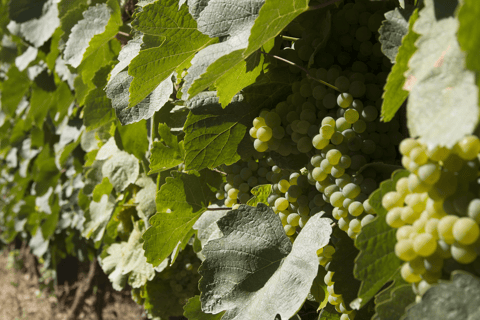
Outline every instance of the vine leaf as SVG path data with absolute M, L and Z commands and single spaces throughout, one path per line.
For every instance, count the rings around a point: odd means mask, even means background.
M 446 5 L 440 0 L 424 0 L 425 6 L 420 12 L 419 17 L 412 30 L 421 35 L 415 44 L 418 48 L 409 61 L 409 69 L 406 74 L 407 78 L 404 88 L 410 91 L 407 107 L 407 124 L 411 136 L 418 136 L 430 148 L 440 145 L 450 148 L 454 146 L 456 142 L 464 136 L 472 133 L 476 127 L 479 119 L 478 96 L 478 89 L 475 83 L 475 73 L 465 68 L 465 53 L 461 51 L 457 38 L 458 20 L 453 16 L 457 5 Z
M 242 101 L 242 97 L 238 96 L 236 101 L 231 103 L 227 108 L 223 109 L 218 102 L 215 92 L 204 92 L 191 99 L 187 105 L 191 110 L 184 125 L 185 137 L 184 143 L 185 149 L 185 165 L 187 170 L 193 169 L 198 170 L 205 168 L 213 168 L 223 164 L 231 165 L 241 158 L 237 153 L 237 148 L 245 134 L 249 120 L 249 116 L 255 109 Z
M 187 304 L 184 307 L 184 313 L 183 315 L 189 320 L 221 320 L 224 313 L 223 312 L 215 315 L 211 314 L 204 313 L 201 309 L 201 307 L 200 296 L 196 295 L 188 300 Z
M 182 241 L 187 234 L 191 231 L 193 226 L 198 219 L 206 210 L 209 204 L 216 199 L 212 186 L 217 186 L 222 182 L 218 174 L 210 171 L 203 171 L 199 173 L 193 172 L 189 174 L 177 172 L 172 172 L 174 177 L 169 177 L 157 193 L 156 198 L 157 212 L 150 220 L 151 227 L 143 234 L 145 254 L 148 262 L 156 266 L 172 253 L 179 241 Z
M 104 91 L 100 87 L 90 91 L 85 99 L 84 119 L 84 124 L 88 131 L 98 128 L 114 120 L 115 119 L 115 115 L 112 109 L 110 100 L 107 97 Z
M 358 254 L 358 250 L 354 245 L 353 240 L 344 232 L 337 228 L 333 232 L 334 239 L 339 239 L 335 244 L 336 250 L 334 254 L 334 257 L 330 264 L 329 270 L 334 271 L 335 272 L 332 278 L 335 288 L 335 292 L 341 293 L 346 305 L 349 305 L 357 296 L 358 289 L 360 286 L 360 282 L 354 278 L 353 269 L 354 271 L 354 261 Z
M 400 319 L 405 314 L 405 310 L 407 306 L 415 302 L 416 296 L 412 289 L 412 285 L 406 282 L 402 277 L 398 269 L 392 280 L 395 282 L 378 294 L 375 298 L 375 308 L 376 312 L 372 319 L 373 320 L 379 320 Z
M 12 7 L 10 7 L 10 16 L 13 20 L 8 24 L 7 28 L 11 33 L 24 38 L 38 48 L 42 46 L 47 40 L 49 40 L 55 31 L 60 25 L 60 20 L 58 16 L 59 12 L 57 6 L 57 1 L 53 0 L 41 1 L 29 1 L 30 3 L 26 4 L 25 1 L 14 0 L 9 2 L 9 6 L 15 6 L 12 17 Z M 40 10 L 35 13 L 35 17 L 31 14 L 35 10 Z M 19 11 L 15 9 L 21 9 L 23 12 Z M 24 19 L 31 17 L 28 21 Z M 31 7 L 33 6 L 40 6 L 38 7 Z M 16 23 L 15 19 L 18 19 Z
M 197 220 L 193 226 L 193 229 L 196 230 L 196 237 L 200 241 L 202 249 L 209 241 L 222 237 L 223 235 L 218 227 L 217 223 L 216 223 L 219 219 L 227 214 L 227 212 L 231 210 L 231 208 L 227 208 L 224 210 L 208 210 L 203 213 L 201 217 Z M 208 207 L 217 209 L 221 207 L 216 204 L 213 204 Z
M 65 48 L 64 55 L 65 62 L 75 68 L 79 66 L 83 60 L 93 54 L 101 47 L 113 38 L 118 31 L 118 28 L 123 24 L 121 19 L 120 8 L 117 0 L 108 0 L 107 3 L 102 3 L 88 8 L 83 14 L 84 19 L 79 21 L 72 29 Z
M 106 255 L 101 261 L 101 267 L 108 276 L 115 290 L 122 290 L 125 286 L 128 278 L 128 284 L 134 288 L 138 288 L 144 285 L 148 281 L 152 280 L 155 275 L 155 271 L 152 265 L 147 263 L 142 246 L 142 235 L 144 227 L 140 220 L 136 222 L 127 242 L 113 243 L 106 251 Z
M 244 61 L 255 52 L 274 38 L 295 18 L 308 9 L 308 1 L 304 0 L 284 1 L 280 2 L 273 0 L 266 0 L 258 12 L 258 16 L 252 26 L 250 19 L 243 27 L 242 31 L 237 33 L 228 40 L 222 43 L 215 45 L 223 49 L 219 56 L 212 56 L 210 51 L 217 51 L 218 49 L 212 45 L 199 54 L 195 59 L 201 61 L 205 66 L 191 71 L 195 71 L 192 76 L 187 76 L 194 78 L 194 84 L 190 87 L 186 86 L 183 92 L 188 91 L 189 96 L 194 96 L 214 84 L 219 86 L 219 92 L 222 93 L 222 90 L 227 90 L 227 80 L 231 79 L 234 73 L 240 70 L 247 76 L 252 77 L 245 83 L 249 83 L 260 69 L 257 69 L 250 75 L 244 72 Z M 225 96 L 221 96 L 222 105 L 229 103 L 229 99 L 233 93 L 238 87 L 231 84 L 236 89 L 230 89 L 230 94 Z M 248 43 L 241 38 L 248 37 Z M 253 13 L 252 18 L 257 15 Z M 230 50 L 233 46 L 235 50 Z
M 269 207 L 261 204 L 254 208 L 242 204 L 238 209 L 229 212 L 216 223 L 225 236 L 208 242 L 202 251 L 206 258 L 198 271 L 202 276 L 199 285 L 201 293 L 200 298 L 203 312 L 216 314 L 225 310 L 222 320 L 237 319 L 259 319 L 274 320 L 278 313 L 282 319 L 289 319 L 297 312 L 306 299 L 318 269 L 318 260 L 316 251 L 328 243 L 331 233 L 330 219 L 323 218 L 319 215 L 313 216 L 299 234 L 293 245 L 285 234 L 280 220 Z M 271 296 L 277 297 L 272 301 Z
M 178 7 L 178 0 L 165 0 L 146 5 L 137 13 L 132 25 L 135 29 L 144 33 L 143 40 L 143 46 L 140 52 L 130 63 L 128 72 L 133 78 L 130 87 L 129 107 L 133 107 L 143 100 L 178 68 L 182 70 L 188 65 L 195 54 L 203 48 L 218 41 L 203 34 L 197 30 L 197 22 L 189 15 L 187 6 Z
M 369 199 L 370 205 L 374 208 L 377 217 L 369 224 L 363 227 L 355 242 L 360 251 L 355 263 L 354 275 L 358 279 L 362 281 L 358 294 L 358 298 L 351 304 L 357 309 L 362 307 L 377 294 L 378 291 L 389 281 L 393 279 L 402 262 L 395 254 L 394 249 L 396 241 L 396 230 L 387 224 L 385 218 L 387 210 L 383 208 L 381 202 L 384 194 L 395 190 L 396 183 L 400 178 L 408 176 L 408 171 L 404 170 L 399 170 L 392 175 L 392 179 L 385 181 L 380 184 L 380 188 L 373 192 Z
M 459 27 L 457 35 L 461 47 L 466 53 L 466 67 L 477 73 L 477 86 L 480 86 L 480 77 L 478 76 L 480 72 L 480 63 L 477 54 L 480 49 L 480 25 L 478 22 L 478 17 L 480 14 L 480 3 L 473 0 L 464 0 L 458 13 Z
M 408 32 L 403 38 L 400 46 L 398 49 L 398 53 L 395 58 L 395 63 L 392 68 L 392 69 L 388 76 L 383 95 L 383 102 L 381 112 L 382 119 L 386 122 L 390 121 L 404 102 L 408 95 L 408 91 L 403 89 L 406 80 L 404 74 L 408 69 L 408 62 L 416 50 L 415 43 L 419 36 L 413 30 L 413 26 L 418 18 L 418 9 L 416 9 L 411 16 L 409 21 Z
M 134 155 L 140 160 L 144 159 L 146 153 L 147 153 L 149 146 L 147 129 L 147 125 L 145 120 L 141 120 L 141 121 L 127 125 L 121 126 L 116 126 L 116 136 L 117 132 L 120 137 L 122 149 L 129 153 Z
M 272 192 L 272 187 L 271 183 L 266 185 L 258 185 L 251 189 L 251 192 L 253 196 L 250 200 L 247 201 L 247 205 L 254 207 L 255 207 L 260 203 L 262 203 L 268 206 L 268 200 L 267 200 L 269 196 Z
M 176 166 L 183 162 L 185 153 L 184 146 L 184 141 L 178 142 L 177 136 L 173 135 L 170 131 L 170 128 L 166 124 L 160 123 L 159 126 L 158 131 L 162 140 L 154 142 L 151 150 L 150 163 L 150 171 L 147 173 L 150 174 L 157 173 L 162 171 L 167 170 Z
M 414 10 L 414 6 L 409 6 L 405 9 L 399 8 L 386 12 L 385 15 L 386 20 L 384 20 L 379 30 L 380 35 L 379 40 L 381 44 L 382 52 L 390 59 L 392 63 L 395 63 L 396 57 L 403 38 L 408 32 L 409 20 Z
M 420 302 L 407 310 L 405 320 L 423 319 L 427 320 L 440 319 L 478 319 L 480 316 L 479 302 L 480 304 L 480 279 L 473 275 L 463 271 L 452 271 L 451 281 L 442 281 L 425 292 Z
M 99 202 L 92 201 L 90 204 L 89 210 L 86 212 L 85 217 L 84 229 L 82 233 L 82 236 L 88 239 L 92 238 L 97 245 L 99 245 L 102 239 L 105 232 L 105 229 L 111 217 L 115 207 L 115 199 L 110 195 L 103 195 Z
M 127 188 L 129 184 L 134 183 L 137 179 L 139 175 L 139 170 L 140 168 L 138 159 L 134 156 L 124 151 L 119 151 L 114 154 L 106 161 L 102 167 L 102 175 L 108 178 L 117 193 L 121 192 Z

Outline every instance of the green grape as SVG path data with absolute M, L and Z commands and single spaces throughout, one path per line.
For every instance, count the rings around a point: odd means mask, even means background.
M 258 139 L 255 139 L 254 143 L 254 147 L 256 151 L 260 152 L 264 152 L 268 149 L 268 145 L 267 143 L 262 141 Z
M 457 144 L 454 149 L 454 150 L 462 159 L 467 160 L 472 160 L 476 158 L 480 151 L 480 141 L 478 137 L 472 135 L 462 138 Z
M 285 225 L 289 222 L 287 222 L 287 218 L 290 213 L 288 210 L 283 210 L 285 211 L 279 211 L 279 213 L 278 213 L 280 218 L 283 225 Z
M 257 177 L 253 176 L 251 177 L 247 180 L 247 184 L 252 188 L 258 185 L 259 184 L 258 179 Z
M 413 227 L 409 225 L 404 225 L 397 229 L 396 233 L 396 237 L 397 241 L 399 241 L 403 239 L 410 239 L 410 235 L 414 232 Z M 413 247 L 413 243 L 412 241 L 412 245 Z
M 411 173 L 408 178 L 408 187 L 410 192 L 419 193 L 427 192 L 430 188 L 430 186 L 423 182 L 418 178 L 418 176 L 413 173 Z
M 247 203 L 250 198 L 251 197 L 249 193 L 239 193 L 238 196 L 238 200 L 242 203 Z
M 276 139 L 282 139 L 285 135 L 285 130 L 284 128 L 280 126 L 277 126 L 272 129 L 272 137 Z
M 420 217 L 420 212 L 418 212 L 414 211 L 411 207 L 403 207 L 402 210 L 401 214 L 401 218 L 405 223 L 412 224 Z
M 348 123 L 353 124 L 359 120 L 359 115 L 358 111 L 352 108 L 350 108 L 345 111 L 344 117 Z
M 417 235 L 416 235 L 413 241 L 413 244 L 415 252 L 419 255 L 425 257 L 427 257 L 431 255 L 435 252 L 437 245 L 437 243 L 435 239 L 431 234 L 427 233 L 422 233 Z
M 327 93 L 323 99 L 323 106 L 327 109 L 333 109 L 337 104 L 337 99 L 334 93 Z
M 225 206 L 230 207 L 231 207 L 235 204 L 237 203 L 237 199 L 226 198 L 224 202 Z
M 272 112 L 267 113 L 265 117 L 264 118 L 266 126 L 273 128 L 277 127 L 281 125 L 281 117 L 274 111 L 270 111 Z
M 390 191 L 383 196 L 382 201 L 382 205 L 387 211 L 395 207 L 399 207 L 403 206 L 404 199 L 401 194 L 395 191 Z
M 329 126 L 335 127 L 336 123 L 335 119 L 332 117 L 328 116 L 323 118 L 321 123 L 322 127 L 324 125 L 331 125 Z
M 335 132 L 335 127 L 328 124 L 324 124 L 326 125 L 322 125 L 319 132 L 320 132 L 321 137 L 324 139 L 330 139 L 333 135 Z
M 319 150 L 323 149 L 324 148 L 329 144 L 330 140 L 322 137 L 321 134 L 319 134 L 313 137 L 315 138 L 312 139 L 312 143 L 315 148 Z
M 299 120 L 299 116 L 297 112 L 295 111 L 291 111 L 287 113 L 286 118 L 287 122 L 292 123 L 294 122 L 292 121 Z
M 398 207 L 394 207 L 393 209 L 389 210 L 386 216 L 386 220 L 387 224 L 393 228 L 398 228 L 404 225 L 405 223 L 401 218 L 401 216 L 402 208 Z
M 287 180 L 283 179 L 281 180 L 280 180 L 278 184 L 279 188 L 279 191 L 283 193 L 287 192 L 289 187 L 290 187 L 290 183 Z
M 360 216 L 363 212 L 364 210 L 363 205 L 361 202 L 357 201 L 353 201 L 348 207 L 348 211 L 352 216 L 356 217 Z
M 338 131 L 333 134 L 331 139 L 330 139 L 332 143 L 333 144 L 337 146 L 341 144 L 343 142 L 343 138 L 344 138 L 342 134 Z
M 454 243 L 455 239 L 453 235 L 453 227 L 455 223 L 459 218 L 457 216 L 449 215 L 440 219 L 440 220 L 437 226 L 438 233 L 441 239 L 447 243 L 447 244 L 451 244 Z
M 253 124 L 256 129 L 258 129 L 266 125 L 265 120 L 263 117 L 257 117 L 253 120 Z
M 301 189 L 298 185 L 294 184 L 289 187 L 288 192 L 293 198 L 297 198 L 302 194 L 302 190 Z M 297 178 L 298 180 L 298 177 Z
M 344 93 L 339 94 L 336 100 L 336 102 L 341 108 L 345 109 L 351 106 L 353 101 L 353 96 L 349 93 L 344 92 Z
M 367 127 L 366 122 L 360 119 L 360 120 L 355 121 L 352 126 L 353 126 L 353 128 L 354 132 L 359 133 L 364 133 Z
M 410 138 L 406 138 L 401 142 L 399 146 L 399 150 L 401 154 L 408 157 L 413 149 L 421 146 L 419 142 L 414 139 Z
M 296 231 L 296 227 L 292 226 L 288 224 L 287 223 L 284 227 L 284 230 L 287 236 L 292 236 Z
M 368 41 L 363 41 L 365 42 L 362 42 L 359 49 L 360 53 L 366 56 L 370 56 L 371 55 L 373 50 L 373 46 L 372 42 Z
M 409 194 L 405 196 L 405 203 L 414 211 L 419 213 L 423 211 L 426 207 L 426 201 L 428 197 L 426 194 L 422 193 L 423 194 L 417 193 L 412 193 L 414 194 Z
M 228 197 L 231 199 L 235 199 L 233 200 L 237 199 L 237 198 L 239 191 L 238 189 L 233 188 L 228 191 Z
M 428 157 L 423 147 L 415 147 L 410 151 L 409 156 L 410 159 L 419 165 L 423 165 L 424 164 L 428 161 Z
M 335 149 L 332 149 L 327 152 L 326 157 L 327 161 L 332 165 L 337 165 L 342 155 L 343 154 L 339 151 Z
M 313 97 L 317 100 L 323 100 L 323 99 L 326 95 L 328 92 L 325 86 L 321 84 L 314 87 L 312 93 Z
M 310 84 L 309 83 L 305 83 L 301 85 L 300 89 L 300 93 L 303 97 L 307 98 L 312 96 L 312 89 Z
M 353 183 L 349 183 L 343 188 L 342 192 L 345 197 L 350 199 L 354 199 L 360 194 L 361 190 L 359 186 Z
M 249 131 L 249 134 L 252 138 L 257 139 L 257 129 L 255 127 L 251 127 Z
M 414 273 L 414 269 L 413 271 L 408 263 L 404 263 L 401 268 L 401 275 L 404 280 L 410 283 L 415 283 L 421 281 L 422 279 L 418 274 Z
M 372 222 L 375 218 L 375 216 L 370 214 L 368 214 L 362 218 L 361 222 L 361 226 L 363 227 L 368 224 Z
M 355 81 L 351 82 L 348 92 L 355 98 L 359 98 L 365 95 L 366 91 L 366 87 L 364 83 L 364 79 L 363 81 Z
M 371 122 L 375 120 L 378 116 L 378 111 L 374 106 L 368 105 L 370 106 L 366 106 L 362 111 L 362 118 L 366 121 Z
M 302 153 L 308 153 L 313 147 L 311 139 L 307 136 L 308 137 L 302 137 L 297 143 L 297 149 Z
M 324 172 L 322 168 L 318 167 L 317 167 L 313 169 L 312 173 L 312 177 L 317 181 L 322 181 L 326 179 L 328 175 L 326 172 Z
M 240 175 L 242 179 L 246 181 L 250 177 L 251 177 L 253 173 L 251 172 L 253 171 L 248 168 L 244 168 L 240 171 Z
M 298 226 L 299 225 L 300 215 L 296 213 L 291 213 L 287 218 L 287 223 L 294 227 Z
M 408 179 L 407 177 L 403 177 L 399 179 L 396 184 L 396 191 L 403 196 L 405 196 L 409 193 L 408 186 Z
M 351 156 L 346 155 L 342 155 L 339 161 L 338 166 L 344 169 L 346 169 L 350 167 L 352 161 L 350 157 Z
M 438 255 L 434 254 L 434 255 L 428 257 L 424 259 L 423 263 L 424 269 L 425 271 L 433 273 L 437 273 L 442 271 L 443 265 L 444 260 Z
M 300 114 L 300 120 L 306 121 L 310 123 L 314 123 L 316 120 L 316 110 L 314 106 L 312 106 L 312 109 L 308 108 L 309 109 L 304 109 Z M 304 103 L 304 108 L 307 104 L 308 103 Z
M 467 213 L 468 211 L 468 216 L 476 222 L 477 224 L 480 223 L 480 199 L 475 199 L 471 200 L 468 206 Z
M 216 194 L 216 198 L 219 200 L 223 200 L 225 198 L 225 194 L 222 192 L 217 192 Z
M 452 229 L 452 233 L 455 240 L 459 243 L 464 245 L 468 245 L 473 243 L 477 241 L 478 237 L 479 237 L 480 231 L 478 224 L 472 219 L 468 217 L 462 217 L 455 221 Z
M 453 243 L 451 247 L 451 254 L 454 259 L 458 262 L 464 264 L 468 264 L 472 262 L 477 258 L 477 254 L 473 246 L 471 245 L 465 245 L 458 243 Z
M 398 257 L 404 261 L 410 261 L 416 258 L 417 254 L 414 249 L 414 243 L 412 240 L 408 239 L 399 239 L 395 245 L 395 253 Z
M 244 183 L 240 184 L 238 189 L 240 193 L 241 192 L 245 193 L 249 192 L 250 188 L 248 184 L 247 183 Z
M 336 78 L 334 85 L 342 92 L 346 92 L 348 89 L 350 85 L 350 82 L 348 78 L 344 76 L 338 76 L 340 77 Z
M 329 271 L 328 271 L 324 277 L 324 283 L 328 286 L 330 286 L 334 284 L 334 282 L 332 280 L 334 273 L 335 272 Z
M 289 201 L 285 198 L 284 197 L 280 197 L 275 200 L 275 208 L 279 211 L 283 211 L 287 209 L 289 205 Z
M 344 199 L 345 201 L 345 196 L 339 191 L 337 191 L 333 193 L 332 194 L 330 197 L 330 202 L 333 206 L 338 207 L 342 207 L 343 203 Z
M 408 264 L 411 269 L 414 273 L 418 275 L 422 275 L 427 271 L 425 265 L 424 261 L 427 260 L 422 257 L 417 257 L 412 260 L 408 261 Z

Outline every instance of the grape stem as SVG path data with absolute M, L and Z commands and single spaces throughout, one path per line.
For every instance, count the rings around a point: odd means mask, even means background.
M 296 64 L 293 62 L 279 56 L 275 55 L 262 51 L 260 52 L 279 60 L 287 63 L 296 67 L 300 69 L 306 73 L 307 77 L 313 80 L 321 83 L 341 93 L 342 91 L 333 85 L 320 79 L 318 79 L 314 77 L 310 74 L 309 70 L 301 66 Z
M 232 208 L 228 207 L 224 207 L 220 208 L 207 208 L 207 211 L 213 211 L 228 210 L 232 210 Z
M 308 8 L 308 11 L 315 10 L 317 10 L 325 7 L 335 3 L 338 2 L 343 1 L 341 0 L 333 0 L 328 2 L 327 2 L 317 5 L 313 6 Z
M 125 32 L 119 31 L 118 30 L 117 34 L 127 37 L 131 37 L 133 36 Z
M 219 173 L 223 175 L 227 175 L 228 174 L 224 172 L 217 169 L 218 168 L 214 168 L 211 170 Z
M 299 38 L 293 37 L 284 35 L 280 35 L 280 37 L 286 40 L 297 41 L 301 38 Z

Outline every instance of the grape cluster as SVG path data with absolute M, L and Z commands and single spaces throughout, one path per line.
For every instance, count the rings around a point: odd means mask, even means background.
M 344 301 L 342 295 L 336 293 L 334 287 L 334 283 L 332 280 L 334 273 L 333 271 L 328 271 L 324 278 L 324 282 L 327 286 L 327 290 L 329 294 L 328 298 L 328 302 L 335 307 L 337 312 L 343 315 L 339 318 L 342 320 L 353 320 L 355 316 L 355 311 L 346 306 Z
M 436 282 L 442 275 L 442 271 L 451 269 L 450 257 L 459 264 L 469 264 L 478 260 L 477 256 L 480 251 L 480 207 L 479 166 L 480 140 L 475 136 L 466 136 L 452 148 L 439 147 L 429 149 L 419 141 L 411 138 L 403 140 L 400 145 L 400 151 L 403 156 L 402 163 L 410 172 L 409 176 L 397 180 L 395 191 L 388 192 L 383 196 L 382 205 L 387 210 L 386 221 L 391 227 L 398 228 L 396 234 L 397 242 L 395 248 L 396 255 L 405 262 L 401 269 L 402 278 L 411 283 L 418 283 L 419 291 L 428 284 Z

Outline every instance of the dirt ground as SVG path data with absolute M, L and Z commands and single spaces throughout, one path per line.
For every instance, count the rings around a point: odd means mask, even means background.
M 71 284 L 66 283 L 58 286 L 53 292 L 40 286 L 38 280 L 38 275 L 28 267 L 28 261 L 32 261 L 33 256 L 28 257 L 26 249 L 20 257 L 19 264 L 12 266 L 12 259 L 8 257 L 8 249 L 0 253 L 0 320 L 66 320 L 75 299 L 75 294 L 86 277 L 86 273 L 79 275 L 77 280 Z M 131 298 L 129 292 L 116 292 L 107 281 L 100 282 L 94 278 L 92 284 L 97 288 L 86 291 L 84 302 L 80 304 L 79 311 L 74 319 L 91 320 L 137 320 L 146 319 L 142 307 L 136 304 Z

